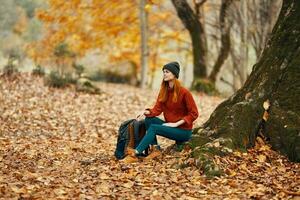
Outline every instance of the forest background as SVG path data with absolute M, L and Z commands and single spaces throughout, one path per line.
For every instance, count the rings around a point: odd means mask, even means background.
M 0 33 L 1 37 L 0 46 L 0 68 L 6 65 L 13 59 L 19 64 L 16 64 L 21 71 L 30 71 L 38 66 L 48 71 L 65 71 L 62 73 L 73 73 L 76 67 L 82 68 L 83 75 L 95 80 L 101 80 L 115 82 L 125 82 L 140 86 L 142 79 L 146 79 L 147 87 L 158 88 L 160 84 L 161 70 L 162 65 L 170 61 L 177 60 L 182 65 L 180 80 L 187 86 L 209 93 L 215 86 L 220 93 L 228 96 L 242 86 L 260 55 L 279 13 L 281 4 L 281 0 L 225 1 L 214 0 L 206 1 L 188 1 L 185 6 L 196 19 L 195 30 L 188 30 L 176 11 L 176 4 L 171 1 L 145 1 L 144 10 L 146 14 L 143 22 L 138 1 L 82 1 L 74 0 L 66 2 L 61 0 L 44 1 L 40 0 L 16 0 L 8 1 L 2 0 L 0 7 Z M 145 25 L 145 32 L 147 52 L 141 54 L 142 34 L 142 21 Z M 191 31 L 198 32 L 200 43 L 190 35 Z M 195 55 L 200 55 L 203 64 L 195 63 Z M 200 44 L 200 52 L 194 52 L 194 46 Z M 146 68 L 146 78 L 142 74 L 142 68 Z M 146 57 L 143 65 L 142 57 Z M 207 81 L 213 84 L 206 85 Z

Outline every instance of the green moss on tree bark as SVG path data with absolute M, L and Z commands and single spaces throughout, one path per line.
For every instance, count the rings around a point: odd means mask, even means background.
M 235 149 L 244 150 L 254 145 L 257 134 L 259 130 L 268 137 L 273 148 L 285 154 L 293 161 L 300 161 L 300 103 L 299 105 L 300 96 L 300 1 L 292 0 L 285 0 L 283 3 L 280 15 L 272 32 L 271 37 L 266 46 L 258 62 L 254 65 L 251 73 L 244 86 L 231 97 L 220 104 L 212 114 L 207 122 L 194 130 L 194 136 L 191 143 L 194 148 L 194 156 L 202 159 L 201 163 L 205 163 L 201 154 L 209 155 L 205 149 L 208 144 L 212 144 L 217 139 L 223 138 L 226 142 L 221 145 L 233 150 Z M 269 117 L 267 121 L 263 120 L 264 111 L 263 104 L 267 99 L 270 102 Z M 208 161 L 214 153 L 209 156 L 204 156 Z M 209 138 L 202 141 L 198 138 Z

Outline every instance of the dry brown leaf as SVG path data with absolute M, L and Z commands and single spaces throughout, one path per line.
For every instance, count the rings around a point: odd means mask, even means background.
M 262 154 L 259 154 L 257 157 L 259 162 L 265 162 L 266 160 L 266 156 Z
M 128 182 L 127 182 L 121 185 L 124 187 L 127 188 L 132 188 L 134 186 L 134 182 L 130 181 Z
M 72 88 L 60 89 L 51 89 L 44 86 L 41 78 L 33 77 L 27 74 L 21 74 L 18 81 L 12 82 L 2 80 L 0 92 L 0 109 L 6 108 L 0 118 L 0 196 L 4 199 L 16 199 L 20 197 L 41 199 L 46 196 L 55 199 L 102 199 L 146 199 L 150 197 L 162 199 L 161 196 L 166 199 L 247 199 L 252 198 L 261 199 L 287 199 L 296 194 L 300 190 L 299 181 L 299 164 L 290 162 L 284 157 L 274 151 L 262 141 L 245 153 L 237 152 L 225 157 L 215 157 L 215 161 L 227 174 L 219 178 L 206 179 L 202 171 L 193 166 L 193 159 L 188 160 L 191 166 L 184 168 L 178 168 L 178 162 L 183 162 L 188 156 L 189 152 L 176 152 L 168 153 L 161 159 L 151 162 L 141 162 L 131 165 L 122 165 L 114 159 L 113 153 L 116 143 L 118 126 L 121 122 L 136 116 L 134 111 L 153 106 L 158 91 L 144 90 L 124 85 L 99 83 L 99 87 L 106 92 L 100 95 L 76 94 Z M 201 114 L 195 125 L 197 126 L 204 122 L 222 99 L 197 93 L 194 97 Z M 158 137 L 163 150 L 174 142 L 173 141 Z M 271 184 L 274 179 L 277 184 Z

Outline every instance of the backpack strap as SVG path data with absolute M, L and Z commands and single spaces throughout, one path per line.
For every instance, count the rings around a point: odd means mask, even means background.
M 136 143 L 135 138 L 135 130 L 134 121 L 128 125 L 128 137 L 129 135 L 128 142 L 128 147 L 135 148 Z
M 136 147 L 139 143 L 139 125 L 140 125 L 139 121 L 135 120 L 133 122 L 134 138 L 134 142 L 135 146 L 133 147 Z

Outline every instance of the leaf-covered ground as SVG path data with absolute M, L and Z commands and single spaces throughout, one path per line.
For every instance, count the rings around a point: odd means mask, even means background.
M 143 90 L 124 85 L 102 83 L 98 85 L 104 92 L 100 95 L 91 95 L 77 92 L 71 87 L 64 89 L 53 89 L 43 86 L 43 79 L 26 74 L 22 74 L 13 80 L 0 79 L 0 199 L 179 199 L 300 199 L 300 173 L 299 164 L 289 162 L 286 158 L 273 151 L 262 141 L 258 141 L 257 146 L 246 153 L 235 152 L 233 155 L 222 158 L 216 157 L 214 161 L 221 165 L 226 174 L 222 177 L 210 179 L 206 178 L 201 171 L 193 166 L 181 169 L 177 165 L 187 156 L 189 152 L 169 152 L 165 150 L 174 143 L 165 139 L 159 138 L 164 151 L 163 158 L 149 162 L 141 162 L 127 165 L 117 162 L 113 155 L 115 147 L 118 127 L 122 121 L 135 117 L 137 113 L 146 107 L 151 107 L 155 100 L 157 91 Z M 222 99 L 199 94 L 194 94 L 200 113 L 200 118 L 196 121 L 198 125 L 205 121 Z

